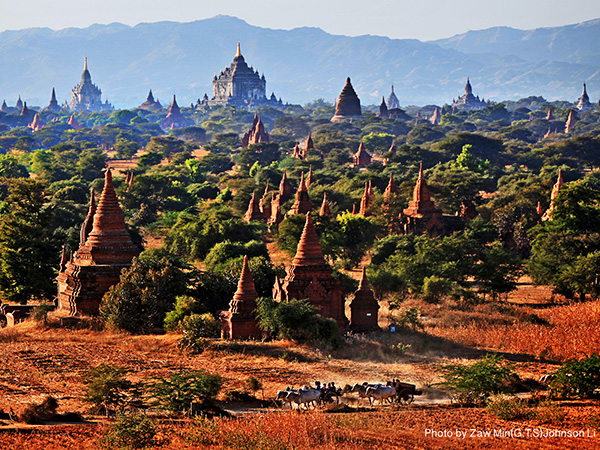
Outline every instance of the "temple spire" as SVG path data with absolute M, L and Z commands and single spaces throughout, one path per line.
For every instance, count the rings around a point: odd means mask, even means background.
M 87 57 L 85 57 L 84 60 L 84 71 L 87 71 L 88 69 L 87 61 Z
M 322 253 L 322 250 L 310 213 L 307 213 L 305 225 L 298 245 L 297 251 L 292 264 L 295 266 L 320 265 L 326 265 L 326 263 Z
M 241 51 L 240 43 L 238 40 L 237 47 L 237 51 L 235 57 L 239 57 L 242 56 Z

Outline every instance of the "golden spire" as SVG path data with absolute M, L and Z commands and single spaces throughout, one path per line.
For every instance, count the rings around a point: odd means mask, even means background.
M 239 57 L 243 55 L 241 55 L 240 43 L 238 40 L 237 48 L 237 52 L 235 56 L 235 57 Z
M 87 57 L 85 57 L 84 67 L 84 71 L 88 70 L 87 63 Z

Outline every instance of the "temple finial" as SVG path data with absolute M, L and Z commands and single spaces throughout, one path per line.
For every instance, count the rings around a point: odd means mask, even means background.
M 242 56 L 241 53 L 240 43 L 238 40 L 237 47 L 237 52 L 235 56 L 238 57 Z
M 87 57 L 85 57 L 84 60 L 84 71 L 88 70 L 87 63 Z

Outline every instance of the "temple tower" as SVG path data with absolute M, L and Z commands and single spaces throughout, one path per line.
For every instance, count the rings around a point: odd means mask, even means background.
M 256 192 L 254 191 L 251 198 L 247 211 L 243 217 L 246 222 L 257 221 L 263 221 L 265 218 L 263 213 L 260 207 L 260 199 L 256 196 Z
M 273 292 L 276 301 L 288 301 L 292 299 L 306 299 L 319 310 L 319 313 L 325 317 L 333 318 L 341 329 L 346 329 L 349 323 L 344 310 L 344 292 L 342 282 L 332 276 L 333 271 L 324 259 L 321 247 L 310 213 L 307 213 L 305 224 L 296 254 L 284 280 L 276 280 Z
M 91 75 L 88 69 L 87 62 L 87 58 L 85 58 L 84 69 L 81 78 L 80 83 L 74 87 L 71 93 L 71 100 L 70 109 L 74 111 L 88 110 L 91 111 L 97 111 L 105 109 L 113 109 L 107 104 L 103 104 L 101 100 L 102 91 L 97 86 L 92 83 Z
M 378 317 L 379 305 L 373 294 L 368 281 L 366 273 L 366 267 L 363 266 L 362 274 L 358 289 L 354 294 L 354 298 L 350 304 L 351 315 L 350 320 L 350 330 L 357 332 L 361 332 L 374 331 L 379 329 L 378 322 Z
M 345 85 L 336 103 L 336 110 L 334 115 L 331 120 L 333 122 L 339 122 L 345 119 L 362 118 L 360 101 L 352 85 L 349 77 L 348 77 Z
M 173 100 L 168 110 L 167 116 L 161 121 L 161 127 L 166 130 L 166 129 L 181 128 L 189 126 L 189 123 L 185 117 L 181 113 L 180 107 L 178 106 L 175 95 L 173 95 Z
M 162 109 L 162 106 L 159 101 L 155 99 L 153 95 L 152 90 L 150 90 L 146 100 L 145 102 L 141 104 L 139 108 L 142 109 L 149 111 L 156 111 Z
M 589 97 L 587 93 L 586 85 L 584 82 L 583 86 L 583 90 L 582 94 L 578 100 L 577 102 L 577 106 L 578 110 L 583 111 L 591 110 L 594 106 L 590 103 Z
M 330 208 L 329 202 L 328 202 L 326 193 L 325 191 L 323 198 L 322 204 L 321 206 L 319 216 L 324 216 L 331 217 L 332 215 Z
M 366 150 L 361 139 L 357 153 L 353 155 L 353 167 L 360 167 L 364 168 L 371 164 L 372 158 L 370 154 Z
M 313 206 L 309 196 L 304 176 L 304 172 L 302 172 L 300 183 L 296 192 L 295 201 L 287 215 L 301 214 L 305 214 L 313 210 Z
M 542 216 L 542 220 L 545 221 L 552 220 L 552 214 L 554 207 L 554 203 L 557 196 L 560 190 L 565 183 L 564 183 L 562 175 L 562 170 L 559 169 L 557 180 L 553 187 L 551 194 L 551 201 L 549 207 Z
M 105 176 L 105 185 L 98 206 L 91 200 L 88 216 L 83 224 L 80 237 L 82 241 L 78 250 L 65 265 L 58 276 L 58 308 L 72 315 L 79 314 L 98 315 L 101 299 L 110 287 L 118 283 L 122 269 L 130 267 L 134 257 L 138 256 L 139 250 L 133 243 L 126 229 L 123 214 L 113 187 L 111 170 L 107 170 Z M 89 225 L 91 219 L 93 224 L 89 232 Z
M 423 168 L 421 163 L 418 178 L 413 193 L 413 200 L 409 202 L 408 208 L 404 209 L 403 214 L 407 219 L 405 230 L 408 233 L 412 233 L 419 234 L 426 231 L 435 234 L 439 234 L 443 228 L 442 217 L 442 211 L 436 207 L 431 198 L 430 192 L 423 174 Z
M 565 124 L 565 133 L 567 134 L 571 133 L 573 127 L 575 123 L 575 118 L 573 112 L 573 110 L 572 109 L 569 113 L 567 120 Z
M 379 110 L 377 114 L 376 113 L 377 117 L 385 118 L 389 118 L 389 114 L 387 106 L 385 102 L 385 98 L 382 97 L 382 102 L 379 108 Z
M 221 338 L 230 340 L 235 339 L 259 339 L 263 336 L 257 324 L 255 312 L 258 297 L 248 263 L 248 257 L 244 255 L 242 270 L 236 292 L 230 303 L 229 310 L 221 312 L 219 316 L 221 323 Z
M 391 92 L 387 100 L 387 106 L 388 110 L 391 109 L 400 109 L 400 104 L 398 99 L 395 93 L 394 92 L 394 87 L 392 83 L 391 88 Z
M 58 112 L 62 110 L 62 109 L 59 105 L 56 98 L 55 89 L 53 88 L 52 90 L 51 99 L 48 106 L 45 109 L 45 111 Z

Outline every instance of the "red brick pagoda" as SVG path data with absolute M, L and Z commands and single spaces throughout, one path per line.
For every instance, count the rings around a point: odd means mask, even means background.
M 238 286 L 233 298 L 230 303 L 229 310 L 221 312 L 219 316 L 221 323 L 221 338 L 230 340 L 235 339 L 261 339 L 262 333 L 258 327 L 256 319 L 255 310 L 257 306 L 257 300 L 258 296 L 248 264 L 248 257 L 245 256 Z
M 333 271 L 324 259 L 320 243 L 309 212 L 308 213 L 297 251 L 286 277 L 282 282 L 277 278 L 273 291 L 275 301 L 288 301 L 292 299 L 306 299 L 319 309 L 319 313 L 325 317 L 333 318 L 341 329 L 347 329 L 349 322 L 345 315 L 344 304 L 344 292 L 342 282 L 332 276 Z
M 105 185 L 96 208 L 92 194 L 88 215 L 82 226 L 80 237 L 81 241 L 78 251 L 71 255 L 70 260 L 61 265 L 61 270 L 58 276 L 58 303 L 59 309 L 73 315 L 80 314 L 97 315 L 102 298 L 110 287 L 118 283 L 122 269 L 130 267 L 134 257 L 138 256 L 140 250 L 133 243 L 125 227 L 124 216 L 113 187 L 111 170 L 107 170 L 105 176 Z
M 363 267 L 362 275 L 358 289 L 355 293 L 354 298 L 350 304 L 351 315 L 350 320 L 350 328 L 352 331 L 361 332 L 373 331 L 379 329 L 378 322 L 378 317 L 379 305 L 373 294 L 368 281 L 366 273 L 366 267 Z

